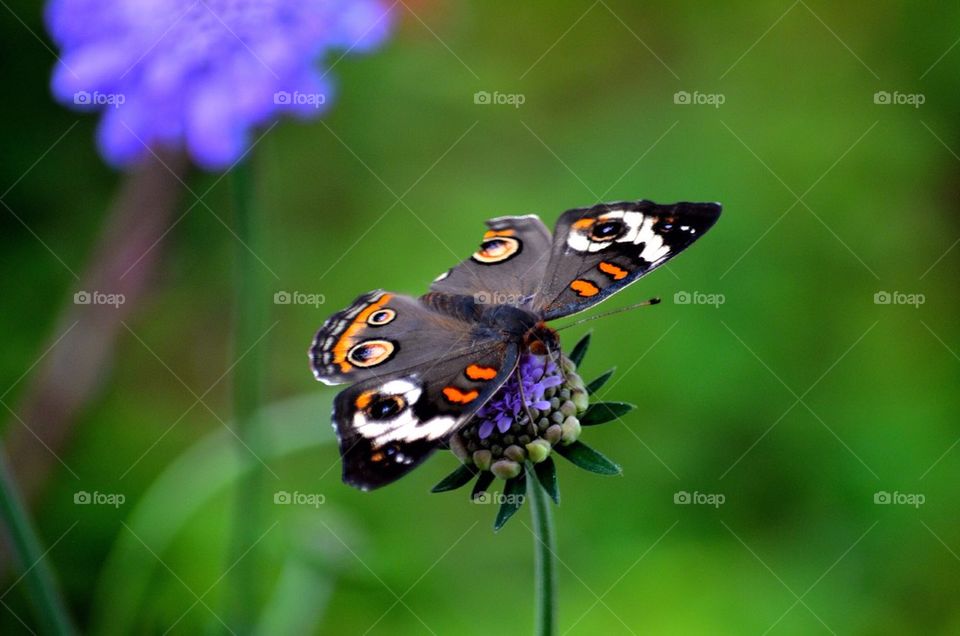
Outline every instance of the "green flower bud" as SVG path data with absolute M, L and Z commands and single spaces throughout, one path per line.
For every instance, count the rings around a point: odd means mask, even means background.
M 585 390 L 577 390 L 572 393 L 572 400 L 576 407 L 578 413 L 582 413 L 585 412 L 589 405 L 589 396 Z
M 561 443 L 568 446 L 579 438 L 581 431 L 581 426 L 579 421 L 575 416 L 571 416 L 566 418 L 566 419 L 561 426 L 562 434 Z
M 551 444 L 556 444 L 561 440 L 562 436 L 562 430 L 561 426 L 555 424 L 546 429 L 544 434 L 544 438 Z
M 449 448 L 460 461 L 464 463 L 472 463 L 471 456 L 464 442 L 459 435 L 454 435 L 450 437 Z
M 506 459 L 495 461 L 490 467 L 490 471 L 497 477 L 504 480 L 508 480 L 518 476 L 521 471 L 521 465 L 517 462 Z
M 522 463 L 526 459 L 526 455 L 523 448 L 517 445 L 509 445 L 504 451 L 504 456 L 509 459 L 518 462 Z
M 526 445 L 526 449 L 529 456 L 530 461 L 534 463 L 539 463 L 548 458 L 551 452 L 552 448 L 551 444 L 546 440 L 542 439 L 538 439 Z
M 489 450 L 479 450 L 473 453 L 473 463 L 481 470 L 488 470 L 491 464 L 492 454 Z

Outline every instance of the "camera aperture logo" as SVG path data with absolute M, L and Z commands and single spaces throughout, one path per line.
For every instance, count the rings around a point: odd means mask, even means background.
M 697 291 L 679 291 L 674 294 L 674 303 L 678 305 L 709 305 L 718 308 L 725 303 L 725 295 L 721 293 L 709 293 Z
M 73 298 L 74 305 L 109 305 L 116 308 L 125 303 L 125 295 L 120 293 L 108 293 L 97 291 L 89 291 L 82 290 L 75 292 Z
M 325 104 L 325 94 L 321 93 L 305 93 L 298 91 L 289 92 L 287 91 L 276 91 L 273 97 L 274 104 L 281 105 L 311 106 L 316 109 L 318 109 Z
M 326 299 L 324 294 L 310 293 L 295 291 L 279 291 L 274 293 L 274 304 L 281 305 L 308 305 L 317 308 L 324 304 Z
M 925 303 L 925 295 L 921 293 L 908 293 L 897 291 L 890 292 L 888 291 L 879 291 L 874 294 L 874 304 L 881 305 L 908 305 L 916 308 Z
M 273 498 L 274 504 L 279 505 L 303 505 L 318 508 L 325 503 L 325 495 L 320 493 L 302 493 L 298 491 L 291 492 L 285 491 L 275 491 Z
M 98 91 L 91 92 L 85 91 L 79 91 L 73 94 L 73 101 L 75 105 L 92 107 L 101 106 L 110 106 L 118 108 L 125 103 L 126 99 L 124 94 L 118 93 L 102 93 Z
M 479 91 L 473 94 L 474 104 L 481 105 L 510 105 L 517 109 L 526 102 L 525 94 L 517 93 L 502 93 L 498 91 L 491 92 L 485 91 Z
M 85 491 L 78 491 L 74 493 L 73 500 L 75 505 L 109 505 L 118 508 L 125 503 L 125 495 L 121 493 L 102 493 L 98 491 L 91 492 Z
M 679 105 L 708 105 L 718 109 L 726 100 L 725 95 L 721 93 L 702 93 L 696 90 L 692 93 L 685 91 L 677 91 L 673 96 L 673 103 Z
M 673 500 L 675 505 L 706 505 L 718 508 L 725 503 L 726 499 L 725 495 L 721 493 L 702 493 L 698 491 L 691 493 L 687 491 L 679 491 L 674 493 Z
M 909 105 L 918 108 L 925 103 L 925 95 L 921 93 L 902 93 L 898 91 L 889 92 L 887 91 L 878 91 L 874 93 L 873 100 L 874 104 L 881 105 Z
M 891 492 L 885 491 L 879 491 L 874 494 L 874 503 L 878 505 L 906 505 L 918 508 L 926 502 L 925 495 L 921 493 L 902 493 L 898 491 Z

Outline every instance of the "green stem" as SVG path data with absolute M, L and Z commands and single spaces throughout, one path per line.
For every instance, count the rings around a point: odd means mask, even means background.
M 535 628 L 535 636 L 554 636 L 556 632 L 556 603 L 557 589 L 555 560 L 556 540 L 549 497 L 531 470 L 527 477 L 528 495 L 531 501 L 531 511 L 534 530 L 536 623 Z
M 24 582 L 29 590 L 29 597 L 34 604 L 38 621 L 44 633 L 62 635 L 73 634 L 74 630 L 63 600 L 59 594 L 52 570 L 48 564 L 30 520 L 9 466 L 5 450 L 0 445 L 0 517 L 7 529 L 10 541 L 18 564 L 23 571 Z
M 261 250 L 259 229 L 261 220 L 257 217 L 254 204 L 255 190 L 251 164 L 247 160 L 233 168 L 230 177 L 233 194 L 236 234 L 236 296 L 233 359 L 243 358 L 233 369 L 233 404 L 238 440 L 237 449 L 241 463 L 253 462 L 253 467 L 237 484 L 233 542 L 228 565 L 236 564 L 233 574 L 234 590 L 231 601 L 235 623 L 231 626 L 239 633 L 250 630 L 259 599 L 257 582 L 263 577 L 258 550 L 253 549 L 262 530 L 264 491 L 264 473 L 257 458 L 264 455 L 263 439 L 257 434 L 256 418 L 261 406 L 263 387 L 263 358 L 261 345 L 253 346 L 266 332 L 264 301 L 269 296 L 264 286 L 262 266 L 255 256 Z

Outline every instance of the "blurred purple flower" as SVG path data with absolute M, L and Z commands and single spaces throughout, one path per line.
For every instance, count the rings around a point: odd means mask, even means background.
M 485 439 L 493 433 L 494 427 L 502 434 L 507 432 L 515 422 L 519 420 L 524 409 L 520 386 L 522 381 L 522 396 L 526 398 L 527 407 L 547 411 L 551 406 L 550 401 L 545 396 L 546 391 L 563 383 L 563 376 L 557 365 L 547 357 L 527 353 L 522 356 L 519 366 L 520 381 L 514 373 L 494 396 L 482 407 L 478 410 L 473 419 L 475 423 L 479 424 L 478 433 L 480 439 Z
M 250 141 L 250 129 L 285 114 L 306 118 L 318 116 L 330 100 L 331 85 L 317 64 L 331 48 L 353 53 L 369 50 L 385 40 L 391 25 L 389 6 L 380 0 L 51 0 L 46 11 L 49 31 L 63 54 L 53 74 L 52 87 L 56 98 L 79 109 L 103 111 L 97 138 L 102 155 L 113 165 L 127 165 L 146 155 L 147 147 L 185 147 L 197 163 L 209 169 L 227 168 L 242 155 Z

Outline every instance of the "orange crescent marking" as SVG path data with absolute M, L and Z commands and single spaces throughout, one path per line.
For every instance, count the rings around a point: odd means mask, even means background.
M 451 386 L 443 388 L 442 392 L 446 399 L 454 403 L 465 404 L 470 402 L 477 398 L 479 394 L 475 389 L 467 392 L 463 392 L 456 388 Z
M 598 287 L 590 281 L 582 279 L 577 279 L 570 284 L 570 288 L 576 292 L 580 297 L 591 297 L 596 295 L 601 291 Z
M 347 355 L 353 344 L 356 334 L 363 329 L 366 324 L 367 319 L 370 315 L 384 306 L 393 298 L 393 294 L 384 294 L 380 299 L 368 305 L 354 320 L 345 330 L 333 348 L 334 359 L 334 363 L 339 365 L 342 372 L 347 374 L 353 366 L 347 360 Z
M 492 367 L 485 367 L 473 364 L 470 364 L 465 370 L 465 375 L 470 379 L 476 381 L 486 381 L 494 379 L 497 374 L 497 369 Z
M 512 229 L 507 229 L 503 230 L 490 230 L 485 233 L 483 237 L 485 240 L 497 237 L 510 237 L 515 236 L 516 232 Z
M 588 218 L 582 218 L 573 223 L 572 227 L 576 229 L 580 230 L 584 229 L 593 225 L 596 219 Z
M 604 273 L 614 278 L 614 280 L 621 280 L 627 276 L 629 272 L 611 263 L 605 262 L 600 262 L 598 268 Z
M 372 397 L 375 393 L 375 391 L 367 391 L 362 393 L 356 398 L 355 403 L 358 410 L 364 410 L 369 405 L 372 400 Z

